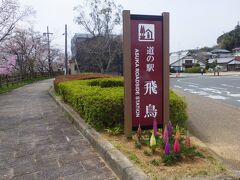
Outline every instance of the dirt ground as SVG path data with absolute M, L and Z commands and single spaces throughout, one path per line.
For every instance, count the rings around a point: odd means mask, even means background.
M 166 166 L 162 161 L 160 155 L 160 150 L 157 150 L 154 154 L 149 156 L 145 155 L 144 151 L 151 152 L 148 146 L 144 146 L 140 149 L 135 148 L 135 144 L 134 137 L 132 140 L 128 140 L 122 135 L 113 136 L 106 133 L 101 134 L 109 141 L 119 150 L 125 155 L 136 165 L 140 168 L 153 179 L 168 179 L 166 180 L 173 179 L 211 179 L 216 177 L 217 179 L 223 177 L 231 177 L 230 172 L 226 170 L 224 166 L 216 160 L 213 156 L 205 147 L 200 145 L 194 138 L 191 138 L 192 145 L 196 146 L 198 151 L 204 155 L 204 158 L 196 157 L 193 159 L 184 159 L 180 162 L 171 166 Z M 154 165 L 150 162 L 153 160 L 157 161 L 158 163 Z

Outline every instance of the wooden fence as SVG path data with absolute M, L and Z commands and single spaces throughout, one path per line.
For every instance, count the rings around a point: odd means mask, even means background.
M 59 75 L 63 75 L 63 72 L 57 71 L 59 72 L 53 72 L 51 76 L 48 72 L 44 73 L 36 73 L 32 74 L 18 75 L 20 74 L 12 75 L 0 75 L 0 88 L 4 86 L 8 86 L 7 87 L 11 85 L 18 84 L 24 81 L 37 79 L 38 78 L 51 77 L 55 77 Z

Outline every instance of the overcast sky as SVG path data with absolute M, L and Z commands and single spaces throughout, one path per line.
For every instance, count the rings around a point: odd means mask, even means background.
M 120 4 L 127 10 L 131 10 L 131 13 L 136 14 L 142 14 L 159 15 L 163 12 L 170 12 L 170 48 L 171 52 L 180 50 L 191 49 L 206 46 L 212 46 L 216 44 L 216 40 L 218 36 L 233 29 L 240 20 L 240 0 L 163 0 L 115 0 L 116 4 Z M 69 47 L 70 45 L 70 38 L 76 33 L 84 33 L 84 31 L 77 25 L 73 21 L 75 14 L 73 11 L 74 7 L 79 4 L 83 4 L 84 0 L 19 0 L 24 5 L 31 5 L 37 12 L 35 19 L 35 30 L 42 32 L 46 31 L 46 27 L 49 26 L 50 31 L 54 33 L 54 44 L 58 44 L 62 50 L 64 47 L 64 36 L 61 35 L 64 33 L 64 25 L 68 23 L 69 33 Z

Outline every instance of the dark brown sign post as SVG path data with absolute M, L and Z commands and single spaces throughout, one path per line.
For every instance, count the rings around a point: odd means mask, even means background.
M 169 13 L 163 13 L 162 16 L 134 15 L 130 15 L 130 11 L 123 11 L 123 41 L 124 63 L 124 94 L 125 92 L 124 101 L 124 130 L 126 137 L 131 137 L 132 130 L 137 128 L 140 124 L 142 129 L 151 129 L 153 126 L 153 120 L 157 120 L 158 127 L 163 127 L 168 122 L 169 116 Z

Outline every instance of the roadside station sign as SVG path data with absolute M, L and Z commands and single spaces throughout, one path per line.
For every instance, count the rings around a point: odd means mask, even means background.
M 156 119 L 158 127 L 162 127 L 168 120 L 169 112 L 169 102 L 168 98 L 169 94 L 169 13 L 163 13 L 162 16 L 134 15 L 130 15 L 130 11 L 123 11 L 123 18 L 124 23 L 123 32 L 123 40 L 124 62 L 124 87 L 125 92 L 124 101 L 124 119 L 125 117 L 124 127 L 126 136 L 130 136 L 132 130 L 136 129 L 140 124 L 142 129 L 152 129 L 153 125 L 153 120 Z

